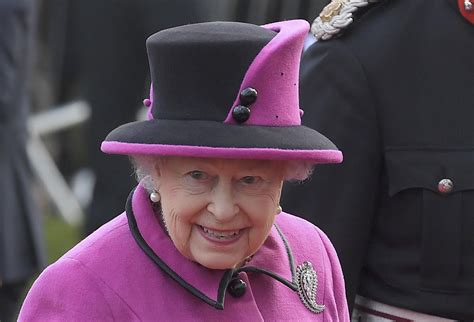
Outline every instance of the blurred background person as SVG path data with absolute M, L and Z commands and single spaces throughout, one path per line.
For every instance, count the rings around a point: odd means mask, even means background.
M 29 279 L 44 266 L 45 256 L 43 245 L 41 218 L 34 198 L 32 177 L 26 152 L 27 136 L 27 118 L 30 101 L 29 89 L 32 58 L 34 51 L 33 44 L 36 4 L 34 0 L 19 1 L 15 0 L 0 0 L 0 179 L 0 320 L 7 322 L 12 321 L 19 305 L 19 300 Z
M 462 0 L 416 1 L 404 0 L 382 1 L 372 4 L 362 0 L 334 1 L 316 19 L 312 29 L 320 40 L 308 49 L 302 61 L 301 82 L 301 105 L 305 112 L 302 122 L 330 137 L 345 155 L 342 167 L 320 166 L 315 177 L 303 185 L 290 187 L 283 196 L 283 209 L 303 216 L 322 228 L 334 243 L 343 267 L 349 304 L 356 309 L 355 319 L 380 321 L 385 319 L 422 321 L 474 320 L 474 235 L 474 129 L 474 111 L 471 97 L 474 92 L 474 10 L 472 2 Z M 354 13 L 354 22 L 350 24 L 350 12 Z

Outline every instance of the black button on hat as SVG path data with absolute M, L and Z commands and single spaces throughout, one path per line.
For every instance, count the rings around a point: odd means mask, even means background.
M 234 107 L 232 112 L 232 116 L 236 122 L 241 123 L 245 122 L 249 119 L 250 115 L 250 105 L 256 101 L 257 97 L 257 91 L 253 88 L 249 87 L 241 91 L 240 96 L 240 105 Z
M 232 116 L 236 122 L 241 123 L 242 123 L 248 120 L 250 116 L 250 110 L 248 107 L 240 105 L 238 105 L 233 109 L 232 114 Z
M 246 284 L 242 279 L 238 278 L 233 278 L 230 282 L 227 289 L 232 296 L 236 298 L 242 297 L 245 294 L 247 285 Z
M 240 94 L 240 104 L 248 107 L 248 106 L 252 104 L 256 101 L 257 97 L 257 91 L 253 88 L 249 87 L 242 90 Z

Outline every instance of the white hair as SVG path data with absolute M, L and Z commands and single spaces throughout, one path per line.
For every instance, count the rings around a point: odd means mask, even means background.
M 130 157 L 135 173 L 136 178 L 147 191 L 152 192 L 154 189 L 152 174 L 156 165 L 163 161 L 167 157 L 163 156 L 133 155 Z M 310 177 L 315 166 L 314 162 L 295 160 L 284 160 L 280 161 L 275 160 L 274 162 L 282 162 L 284 165 L 284 172 L 283 179 L 286 181 L 303 181 Z M 267 161 L 273 162 L 273 160 L 269 160 Z
M 153 171 L 154 167 L 159 161 L 160 157 L 156 157 L 139 155 L 131 155 L 130 159 L 132 163 L 135 174 L 136 179 L 150 194 L 154 190 L 154 186 L 152 176 Z

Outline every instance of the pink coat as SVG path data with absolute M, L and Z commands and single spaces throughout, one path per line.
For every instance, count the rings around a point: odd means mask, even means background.
M 157 219 L 144 189 L 139 186 L 133 196 L 129 212 L 136 218 L 137 227 L 141 235 L 161 264 L 165 264 L 170 269 L 167 273 L 145 254 L 132 235 L 125 212 L 105 225 L 81 242 L 43 272 L 31 288 L 20 312 L 19 321 L 256 321 L 349 321 L 342 272 L 335 250 L 323 232 L 304 220 L 285 213 L 280 214 L 266 241 L 248 264 L 236 274 L 247 284 L 245 293 L 240 297 L 234 297 L 225 289 L 233 272 L 208 269 L 183 257 L 176 249 Z M 317 275 L 297 273 L 304 262 L 310 262 Z M 310 305 L 324 305 L 322 312 L 316 313 L 307 308 L 303 301 L 309 298 Z M 313 282 L 313 293 L 308 285 Z

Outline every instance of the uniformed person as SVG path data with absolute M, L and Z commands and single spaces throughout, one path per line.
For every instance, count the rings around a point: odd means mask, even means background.
M 289 187 L 283 197 L 284 209 L 302 215 L 323 228 L 334 243 L 343 266 L 349 303 L 361 314 L 381 316 L 394 320 L 434 320 L 438 317 L 459 320 L 474 320 L 474 106 L 472 98 L 474 91 L 474 10 L 472 0 L 390 0 L 384 1 L 340 0 L 331 2 L 314 22 L 312 29 L 319 41 L 308 49 L 302 61 L 301 74 L 301 106 L 304 111 L 303 123 L 331 137 L 344 154 L 343 167 L 320 166 L 314 179 L 302 185 Z
M 32 196 L 32 178 L 26 153 L 27 132 L 26 123 L 29 105 L 28 85 L 32 54 L 32 43 L 34 32 L 34 16 L 37 1 L 31 0 L 18 1 L 14 0 L 0 0 L 0 321 L 9 322 L 13 320 L 19 305 L 19 301 L 31 276 L 43 267 L 45 263 L 45 255 L 40 214 Z

